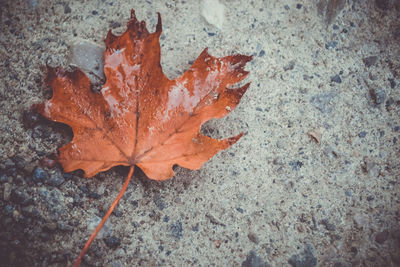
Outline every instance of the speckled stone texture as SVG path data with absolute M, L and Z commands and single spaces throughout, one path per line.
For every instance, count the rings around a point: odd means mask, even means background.
M 206 6 L 200 1 L 82 1 L 2 0 L 0 7 L 0 266 L 70 266 L 93 229 L 121 188 L 128 169 L 120 167 L 97 175 L 92 179 L 84 179 L 81 172 L 65 174 L 53 159 L 57 148 L 72 138 L 71 130 L 67 126 L 47 121 L 30 111 L 31 105 L 50 98 L 50 90 L 43 83 L 47 64 L 67 68 L 73 44 L 77 39 L 102 45 L 108 29 L 117 34 L 123 32 L 132 7 L 140 20 L 146 20 L 149 30 L 155 30 L 158 11 L 163 17 L 162 52 L 162 68 L 169 78 L 179 77 L 206 46 L 214 57 L 237 53 L 255 56 L 247 68 L 252 84 L 239 105 L 228 117 L 206 123 L 202 128 L 203 133 L 218 138 L 233 136 L 244 130 L 246 134 L 238 143 L 214 157 L 197 172 L 177 167 L 175 178 L 165 182 L 149 181 L 139 169 L 121 202 L 83 260 L 82 266 L 385 266 L 400 266 L 400 219 L 399 186 L 400 168 L 400 5 L 398 1 L 383 0 L 369 1 L 220 1 L 222 8 L 211 17 L 204 16 Z

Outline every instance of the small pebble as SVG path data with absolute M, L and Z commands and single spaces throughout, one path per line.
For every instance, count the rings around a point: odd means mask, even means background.
M 30 197 L 26 192 L 21 192 L 20 190 L 16 189 L 14 190 L 12 190 L 10 198 L 14 203 L 23 205 L 24 206 L 31 204 L 33 201 Z
M 283 67 L 284 71 L 293 70 L 295 66 L 295 60 L 291 60 L 286 66 Z
M 119 210 L 117 208 L 111 213 L 116 217 L 122 217 L 123 215 L 123 213 Z M 90 193 L 89 196 L 90 198 Z
M 394 79 L 390 78 L 388 78 L 388 80 L 390 83 L 391 90 L 392 88 L 393 90 L 396 86 L 396 81 Z
M 6 168 L 11 168 L 15 167 L 15 163 L 9 158 L 6 159 L 4 164 Z
M 290 163 L 289 161 L 289 165 L 293 168 L 291 169 L 297 171 L 303 166 L 303 163 L 300 161 L 292 161 Z
M 203 0 L 202 3 L 202 7 L 201 14 L 206 21 L 210 24 L 219 28 L 220 29 L 222 29 L 225 19 L 225 11 L 226 7 L 221 3 L 217 0 Z
M 22 119 L 23 124 L 25 128 L 32 128 L 35 126 L 36 126 L 40 119 L 40 117 L 37 113 L 30 110 L 27 110 L 23 112 Z
M 369 92 L 371 98 L 377 106 L 385 102 L 386 97 L 386 93 L 383 89 L 379 88 L 375 89 L 370 89 Z
M 318 261 L 314 254 L 315 254 L 315 249 L 311 244 L 307 244 L 305 248 L 300 254 L 292 255 L 288 261 L 289 264 L 294 267 L 312 267 L 317 266 Z
M 73 178 L 73 175 L 69 173 L 64 173 L 63 176 L 65 180 L 69 180 Z
M 53 222 L 48 222 L 43 224 L 43 229 L 49 232 L 52 232 L 56 230 L 57 228 L 57 224 Z
M 394 39 L 400 39 L 400 26 L 398 26 L 398 27 L 394 29 L 393 34 Z
M 139 204 L 137 200 L 131 200 L 131 202 L 130 202 L 134 208 L 138 207 Z
M 371 177 L 378 177 L 379 173 L 380 173 L 380 169 L 379 165 L 372 161 L 367 159 L 364 160 L 364 165 L 362 167 L 365 172 Z
M 370 56 L 365 58 L 364 57 L 363 61 L 366 67 L 370 67 L 374 65 L 377 62 L 378 58 L 377 56 Z
M 376 5 L 379 9 L 384 10 L 388 10 L 390 6 L 389 0 L 375 0 Z
M 40 201 L 43 205 L 43 206 L 47 208 L 48 213 L 53 219 L 57 219 L 58 220 L 60 216 L 67 213 L 67 206 L 63 193 L 58 189 L 54 187 L 53 188 L 41 187 L 38 191 L 40 199 Z
M 32 9 L 36 9 L 38 5 L 38 1 L 36 0 L 29 0 L 28 3 L 29 7 Z
M 0 177 L 0 182 L 2 182 L 3 183 L 8 181 L 8 178 L 6 174 L 2 174 Z
M 36 183 L 41 183 L 45 182 L 48 178 L 48 174 L 45 170 L 40 167 L 36 167 L 33 172 L 32 176 L 32 180 Z
M 111 235 L 112 230 L 113 226 L 110 220 L 107 220 L 103 227 L 98 234 L 98 236 L 100 239 Z M 88 232 L 93 232 L 97 226 L 101 221 L 101 218 L 96 215 L 93 215 L 92 217 L 88 219 L 87 223 L 87 228 Z
M 391 97 L 386 101 L 385 105 L 386 109 L 389 113 L 390 110 L 391 112 L 393 108 L 395 103 L 394 99 Z
M 242 262 L 241 267 L 269 267 L 272 265 L 268 265 L 270 264 L 264 262 L 261 257 L 258 256 L 254 251 L 250 251 L 246 257 L 245 261 Z
M 70 232 L 74 231 L 74 228 L 71 226 L 65 223 L 66 222 L 59 221 L 57 225 L 57 229 L 62 230 L 60 231 Z
M 331 223 L 326 219 L 324 219 L 321 221 L 321 225 L 322 224 L 325 226 L 326 230 L 331 231 L 335 231 L 336 229 L 335 225 Z
M 340 84 L 342 81 L 339 75 L 334 75 L 336 76 L 331 77 L 331 81 L 336 83 Z
M 330 113 L 332 112 L 332 108 L 330 104 L 331 100 L 338 95 L 334 92 L 324 92 L 322 93 L 318 94 L 311 97 L 310 102 L 312 105 L 323 113 Z
M 166 207 L 167 206 L 165 202 L 162 198 L 160 194 L 156 193 L 155 195 L 154 193 L 153 200 L 154 204 L 156 205 L 159 210 L 164 210 Z
M 337 41 L 331 41 L 325 44 L 325 46 L 326 49 L 331 49 L 336 48 L 336 47 L 338 43 Z
M 90 190 L 87 196 L 92 199 L 100 199 L 101 197 L 101 195 L 95 192 L 91 191 Z M 121 216 L 117 216 L 117 212 L 116 214 L 112 213 L 116 216 L 119 217 Z M 116 210 L 114 210 L 118 212 L 120 211 Z
M 49 168 L 53 168 L 57 165 L 57 161 L 48 157 L 45 157 L 41 159 L 40 164 L 41 166 Z
M 121 27 L 121 23 L 117 22 L 111 22 L 110 25 L 111 28 L 114 29 Z
M 14 210 L 12 214 L 12 215 L 14 219 L 14 220 L 18 221 L 20 217 L 20 213 L 16 210 Z
M 338 157 L 338 155 L 332 147 L 328 145 L 326 145 L 324 149 L 324 154 L 331 159 L 333 159 L 337 157 Z
M 374 81 L 378 79 L 379 78 L 375 75 L 371 73 L 369 75 L 370 80 Z
M 3 198 L 5 201 L 9 200 L 11 195 L 12 189 L 12 188 L 11 184 L 7 183 L 4 184 L 3 194 Z
M 256 234 L 254 233 L 249 233 L 248 236 L 249 240 L 256 244 L 260 243 L 259 242 L 259 240 Z
M 359 133 L 359 137 L 361 138 L 365 138 L 367 134 L 367 132 L 365 131 L 363 131 Z
M 71 13 L 72 10 L 71 9 L 69 5 L 68 4 L 67 2 L 64 6 L 64 13 L 67 14 Z
M 389 233 L 386 229 L 385 231 L 380 232 L 376 234 L 375 239 L 376 242 L 380 244 L 382 244 L 387 240 L 389 239 Z
M 369 201 L 373 201 L 375 199 L 374 196 L 367 196 L 366 200 Z
M 363 228 L 366 227 L 369 221 L 369 219 L 367 215 L 358 213 L 354 215 L 353 220 L 355 224 L 355 226 L 359 228 Z
M 100 85 L 104 82 L 105 78 L 104 73 L 104 52 L 105 48 L 103 46 L 88 40 L 74 40 L 70 46 L 68 60 L 68 64 L 72 66 L 77 67 L 82 70 L 87 74 L 89 78 L 92 82 L 94 86 L 93 88 Z M 117 24 L 113 25 L 114 26 L 118 26 Z
M 183 235 L 183 231 L 182 224 L 180 221 L 178 221 L 174 224 L 171 224 L 170 229 L 172 236 L 176 238 L 176 239 L 180 239 Z
M 120 246 L 121 244 L 121 240 L 118 238 L 114 236 L 112 236 L 104 238 L 104 241 L 106 245 L 110 248 L 114 249 Z
M 6 215 L 11 215 L 13 213 L 14 209 L 11 205 L 6 205 L 4 209 Z
M 49 185 L 57 187 L 61 185 L 65 181 L 63 175 L 60 173 L 53 173 L 55 174 L 51 174 L 50 178 L 47 182 L 48 185 L 49 183 Z

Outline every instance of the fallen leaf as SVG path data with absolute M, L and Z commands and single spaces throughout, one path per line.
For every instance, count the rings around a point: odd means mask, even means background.
M 74 137 L 72 141 L 59 149 L 59 161 L 67 173 L 81 168 L 87 177 L 91 177 L 114 166 L 120 165 L 140 167 L 150 179 L 163 180 L 173 177 L 172 165 L 177 164 L 186 168 L 195 170 L 219 151 L 228 147 L 239 139 L 243 134 L 223 140 L 216 140 L 199 133 L 200 126 L 210 119 L 223 117 L 236 107 L 249 85 L 236 89 L 229 89 L 229 87 L 244 79 L 248 73 L 244 69 L 246 62 L 251 61 L 251 56 L 235 55 L 219 58 L 209 55 L 206 48 L 189 69 L 178 79 L 170 80 L 163 74 L 160 62 L 160 50 L 159 37 L 161 33 L 161 20 L 159 15 L 156 31 L 150 34 L 146 29 L 144 21 L 139 22 L 132 11 L 132 17 L 128 24 L 128 30 L 118 37 L 109 32 L 105 41 L 106 45 L 104 69 L 106 80 L 100 94 L 91 92 L 91 84 L 87 76 L 80 70 L 67 72 L 60 68 L 48 68 L 47 84 L 53 88 L 53 98 L 35 107 L 41 114 L 51 120 L 68 124 L 73 129 Z
M 74 136 L 72 141 L 59 149 L 58 159 L 67 173 L 81 168 L 85 173 L 85 177 L 89 177 L 118 165 L 131 166 L 128 176 L 120 192 L 101 222 L 87 242 L 74 265 L 77 266 L 96 235 L 120 199 L 130 181 L 135 165 L 141 168 L 150 179 L 163 180 L 170 178 L 174 175 L 172 167 L 176 164 L 189 169 L 195 170 L 219 151 L 225 149 L 237 141 L 243 134 L 223 140 L 218 140 L 200 134 L 200 128 L 203 123 L 211 119 L 224 117 L 238 105 L 249 84 L 231 90 L 232 86 L 245 78 L 249 72 L 244 70 L 245 65 L 253 57 L 238 54 L 219 58 L 211 56 L 205 49 L 184 74 L 175 80 L 170 80 L 164 75 L 160 63 L 160 46 L 159 39 L 162 29 L 160 13 L 155 33 L 149 33 L 144 21 L 138 22 L 133 9 L 126 30 L 121 36 L 114 36 L 110 30 L 105 40 L 106 48 L 104 55 L 104 70 L 106 81 L 99 94 L 92 92 L 90 79 L 78 68 L 72 72 L 67 72 L 60 68 L 49 68 L 46 82 L 54 91 L 51 99 L 35 106 L 36 110 L 48 119 L 69 125 L 72 129 Z

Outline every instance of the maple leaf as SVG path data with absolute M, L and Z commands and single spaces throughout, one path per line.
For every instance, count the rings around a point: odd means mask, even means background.
M 69 125 L 72 129 L 74 136 L 72 141 L 59 149 L 58 159 L 66 172 L 82 169 L 85 173 L 85 177 L 89 177 L 118 165 L 131 166 L 130 172 L 121 191 L 109 210 L 110 214 L 124 192 L 132 175 L 134 166 L 139 166 L 150 179 L 163 180 L 170 178 L 174 175 L 172 168 L 175 164 L 193 170 L 197 169 L 219 151 L 225 149 L 237 141 L 243 134 L 223 140 L 213 139 L 200 133 L 200 128 L 203 123 L 211 119 L 224 117 L 238 105 L 250 83 L 236 89 L 229 89 L 236 83 L 244 79 L 248 73 L 244 69 L 245 65 L 252 57 L 238 54 L 219 58 L 209 55 L 206 48 L 189 69 L 179 78 L 171 80 L 164 75 L 160 63 L 160 46 L 159 39 L 162 30 L 160 13 L 155 33 L 149 33 L 144 21 L 138 22 L 133 9 L 126 30 L 121 36 L 114 36 L 110 30 L 105 40 L 106 48 L 104 55 L 104 70 L 106 81 L 99 94 L 92 92 L 90 80 L 82 71 L 77 69 L 72 72 L 67 72 L 60 68 L 48 68 L 46 82 L 54 91 L 51 99 L 33 107 L 48 119 Z M 89 240 L 85 247 L 91 246 Z M 102 220 L 108 219 L 107 214 Z

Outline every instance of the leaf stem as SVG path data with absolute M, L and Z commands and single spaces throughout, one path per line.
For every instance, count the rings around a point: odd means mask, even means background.
M 80 264 L 83 257 L 86 253 L 90 246 L 101 229 L 113 211 L 126 190 L 132 177 L 133 172 L 134 170 L 134 166 L 131 166 L 127 177 L 119 193 L 108 210 L 106 214 L 102 219 L 101 221 L 92 234 L 81 251 L 75 262 L 73 266 L 78 267 Z

